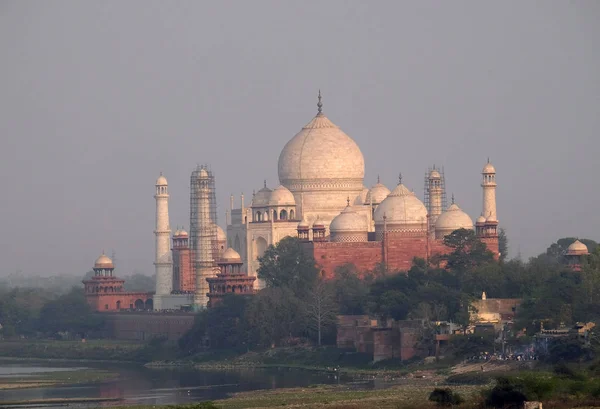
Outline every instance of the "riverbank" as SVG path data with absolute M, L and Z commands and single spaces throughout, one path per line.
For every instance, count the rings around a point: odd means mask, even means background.
M 0 390 L 5 390 L 57 386 L 61 386 L 97 383 L 106 382 L 116 378 L 117 374 L 107 371 L 88 368 L 79 369 L 64 371 L 59 371 L 51 370 L 34 373 L 16 374 L 0 375 Z
M 153 360 L 147 344 L 135 342 L 104 340 L 73 341 L 53 340 L 21 340 L 17 341 L 0 341 L 0 358 L 25 359 L 64 360 L 78 361 L 133 362 L 144 363 Z

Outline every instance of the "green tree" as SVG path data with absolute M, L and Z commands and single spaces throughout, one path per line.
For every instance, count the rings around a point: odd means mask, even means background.
M 498 232 L 498 250 L 500 254 L 499 261 L 503 262 L 507 259 L 509 248 L 508 240 L 505 229 L 504 228 L 500 228 Z
M 40 323 L 39 327 L 41 331 L 51 334 L 55 334 L 61 332 L 67 332 L 84 336 L 87 332 L 101 329 L 104 323 L 102 318 L 98 314 L 94 314 L 93 310 L 86 301 L 84 294 L 80 287 L 73 287 L 70 292 L 46 303 L 41 309 L 39 319 Z
M 451 270 L 463 272 L 475 267 L 494 261 L 493 253 L 487 249 L 487 247 L 475 234 L 474 230 L 460 229 L 454 231 L 450 234 L 444 237 L 444 244 L 448 247 L 452 249 L 451 253 L 445 256 L 447 263 L 447 268 Z
M 207 326 L 207 331 L 210 341 L 211 346 L 221 349 L 247 349 L 249 346 L 249 330 L 245 318 L 246 310 L 250 302 L 250 298 L 242 295 L 234 294 L 228 294 L 214 307 L 208 310 L 206 322 Z
M 309 289 L 311 289 L 317 278 L 318 272 L 314 258 L 303 250 L 302 245 L 298 238 L 290 237 L 286 237 L 280 241 L 274 246 L 272 245 L 268 247 L 263 256 L 259 258 L 260 266 L 258 270 L 258 277 L 264 280 L 268 287 L 281 287 L 288 288 L 296 297 L 305 298 Z
M 369 286 L 372 281 L 373 274 L 364 274 L 361 279 L 358 272 L 353 264 L 345 264 L 335 269 L 334 276 L 332 283 L 334 299 L 337 305 L 338 310 L 340 314 L 357 315 L 363 314 L 367 311 L 367 306 L 369 290 Z

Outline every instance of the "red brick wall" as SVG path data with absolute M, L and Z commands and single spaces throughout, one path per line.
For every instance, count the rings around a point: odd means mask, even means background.
M 152 299 L 152 293 L 139 293 L 123 292 L 121 293 L 98 293 L 86 294 L 86 299 L 89 305 L 97 312 L 111 312 L 118 311 L 121 309 L 135 308 L 135 304 L 136 300 L 142 300 L 145 304 L 148 299 Z M 116 304 L 120 301 L 120 305 Z
M 378 241 L 360 242 L 310 242 L 304 243 L 305 250 L 312 254 L 321 270 L 327 278 L 332 278 L 336 268 L 345 264 L 352 263 L 360 273 L 373 270 L 379 264 L 385 262 L 389 271 L 405 271 L 409 270 L 415 257 L 426 259 L 436 255 L 441 255 L 449 253 L 450 249 L 444 245 L 442 240 L 428 239 L 425 234 L 416 234 L 408 236 L 404 233 L 389 232 L 385 242 Z M 482 240 L 498 258 L 498 238 L 482 238 Z
M 391 359 L 393 356 L 394 345 L 393 340 L 393 328 L 373 328 L 373 361 L 376 362 L 387 359 Z
M 190 313 L 134 313 L 120 312 L 122 313 L 102 314 L 106 321 L 106 328 L 108 337 L 116 339 L 129 340 L 147 340 L 157 336 L 165 337 L 171 341 L 176 341 L 193 327 L 195 315 Z

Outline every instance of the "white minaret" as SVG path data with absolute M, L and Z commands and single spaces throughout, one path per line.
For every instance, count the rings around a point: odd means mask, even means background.
M 483 201 L 482 216 L 488 221 L 497 222 L 496 205 L 496 172 L 494 166 L 490 163 L 488 158 L 488 163 L 484 167 L 482 171 L 483 180 L 481 185 L 483 189 Z
M 206 169 L 202 168 L 199 172 L 197 182 L 198 196 L 196 218 L 197 216 L 197 238 L 195 252 L 196 276 L 196 290 L 194 296 L 194 304 L 196 309 L 206 308 L 208 301 L 207 293 L 209 292 L 209 286 L 206 278 L 214 277 L 216 275 L 213 257 L 213 241 L 216 237 L 215 226 L 211 219 L 210 198 L 210 178 Z
M 154 309 L 158 310 L 162 309 L 162 296 L 170 295 L 172 291 L 173 279 L 172 261 L 170 247 L 170 232 L 168 206 L 168 201 L 169 197 L 167 179 L 161 174 L 156 182 L 156 192 L 154 198 L 156 199 L 155 244 L 155 263 L 156 281 L 156 292 L 154 300 Z
M 434 227 L 438 217 L 442 214 L 442 194 L 443 190 L 442 185 L 442 178 L 440 172 L 434 167 L 430 172 L 428 178 L 429 200 L 429 206 L 428 210 L 429 220 L 430 227 Z

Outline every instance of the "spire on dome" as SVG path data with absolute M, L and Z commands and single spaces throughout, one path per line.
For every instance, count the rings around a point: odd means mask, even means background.
M 455 204 L 454 192 L 453 194 L 452 192 L 451 200 L 451 204 Z
M 265 178 L 264 180 L 264 188 L 268 187 L 267 186 L 267 182 Z
M 380 181 L 380 176 L 378 173 L 377 178 L 377 182 L 379 185 Z
M 350 198 L 348 195 L 347 200 L 347 205 L 349 208 L 350 204 Z
M 403 179 L 402 174 L 400 171 L 399 176 L 399 184 L 402 184 L 402 177 Z
M 319 88 L 318 97 L 318 101 L 317 105 L 318 109 L 318 115 L 322 115 L 322 109 L 323 105 L 322 102 L 322 98 L 320 89 Z

